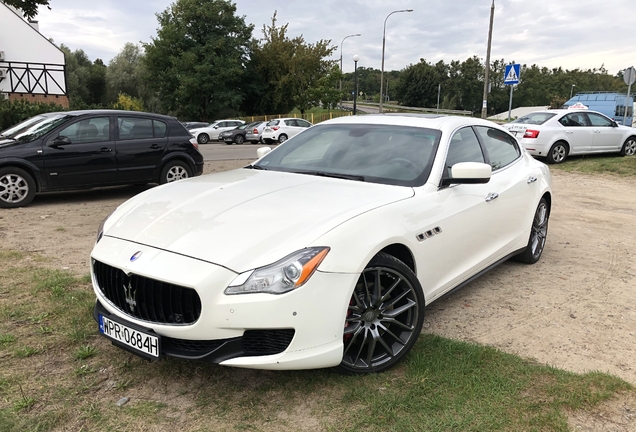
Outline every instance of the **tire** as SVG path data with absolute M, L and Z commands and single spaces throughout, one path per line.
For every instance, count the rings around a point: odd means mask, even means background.
M 354 289 L 348 308 L 343 337 L 344 348 L 342 362 L 335 370 L 348 374 L 365 374 L 385 371 L 399 363 L 412 348 L 420 333 L 424 317 L 424 295 L 420 284 L 415 275 L 407 265 L 390 255 L 380 252 L 369 263 L 363 271 Z
M 268 138 L 264 139 L 263 138 L 263 142 L 266 144 L 271 144 L 274 142 L 270 139 L 266 139 Z
M 242 135 L 237 135 L 235 138 L 234 142 L 238 145 L 240 145 L 244 143 L 245 139 L 246 138 Z
M 553 164 L 559 164 L 565 161 L 569 152 L 569 147 L 564 141 L 560 141 L 554 144 L 553 144 L 548 153 L 546 157 L 548 163 Z
M 205 133 L 202 133 L 198 135 L 197 140 L 199 144 L 204 144 L 208 143 L 210 139 L 209 135 Z
M 540 258 L 544 249 L 547 236 L 550 209 L 545 198 L 542 198 L 539 203 L 533 219 L 529 240 L 526 249 L 520 254 L 515 256 L 515 260 L 528 264 L 534 264 L 539 261 Z
M 25 206 L 31 203 L 35 195 L 36 189 L 36 185 L 32 176 L 22 169 L 15 167 L 5 167 L 0 169 L 0 208 L 15 208 Z
M 620 156 L 632 156 L 636 154 L 636 137 L 632 136 L 631 136 L 624 143 L 620 152 Z
M 278 143 L 281 144 L 288 140 L 288 136 L 285 134 L 280 134 L 278 138 Z
M 190 168 L 186 162 L 179 160 L 174 160 L 168 162 L 163 168 L 161 174 L 160 180 L 160 184 L 170 183 L 176 181 L 191 177 L 192 176 L 192 172 Z

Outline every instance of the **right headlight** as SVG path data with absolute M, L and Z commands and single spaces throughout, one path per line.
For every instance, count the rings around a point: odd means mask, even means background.
M 100 224 L 98 228 L 97 233 L 96 243 L 98 243 L 101 239 L 103 236 L 104 227 L 106 222 L 109 218 L 114 212 L 115 211 L 114 209 L 111 213 L 106 216 Z
M 242 273 L 236 277 L 224 291 L 228 295 L 256 293 L 281 294 L 297 288 L 306 283 L 326 256 L 331 248 L 325 247 L 312 247 L 297 251 L 272 264 Z

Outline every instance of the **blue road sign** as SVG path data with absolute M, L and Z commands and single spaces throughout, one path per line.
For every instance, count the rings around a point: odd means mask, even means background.
M 520 64 L 513 64 L 511 65 L 506 65 L 505 69 L 504 82 L 505 85 L 513 85 L 519 83 L 520 71 Z

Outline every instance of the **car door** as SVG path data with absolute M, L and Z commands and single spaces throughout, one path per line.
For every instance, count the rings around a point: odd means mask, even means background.
M 590 152 L 592 149 L 594 134 L 593 130 L 590 126 L 586 116 L 580 112 L 574 112 L 566 115 L 559 119 L 559 123 L 563 129 L 570 148 L 569 154 L 586 153 Z
M 614 123 L 608 118 L 600 114 L 590 112 L 584 114 L 588 117 L 593 133 L 592 152 L 609 152 L 618 151 L 621 149 L 623 142 L 623 133 L 618 127 L 614 127 Z
M 46 180 L 51 188 L 63 188 L 90 187 L 116 183 L 117 177 L 115 151 L 115 144 L 110 131 L 111 118 L 107 116 L 95 116 L 93 117 L 84 117 L 64 127 L 58 132 L 50 136 L 42 148 Z
M 119 183 L 138 182 L 149 182 L 154 180 L 155 169 L 160 162 L 166 148 L 167 140 L 167 126 L 165 122 L 147 117 L 139 116 L 117 116 L 117 136 L 116 147 L 117 175 Z

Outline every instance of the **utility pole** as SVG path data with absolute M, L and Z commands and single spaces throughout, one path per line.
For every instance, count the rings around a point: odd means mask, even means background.
M 494 16 L 495 7 L 494 0 L 492 2 L 490 17 L 490 21 L 488 39 L 487 52 L 485 70 L 483 97 L 481 117 L 484 119 L 487 117 L 487 107 L 488 85 L 489 75 L 492 35 Z

